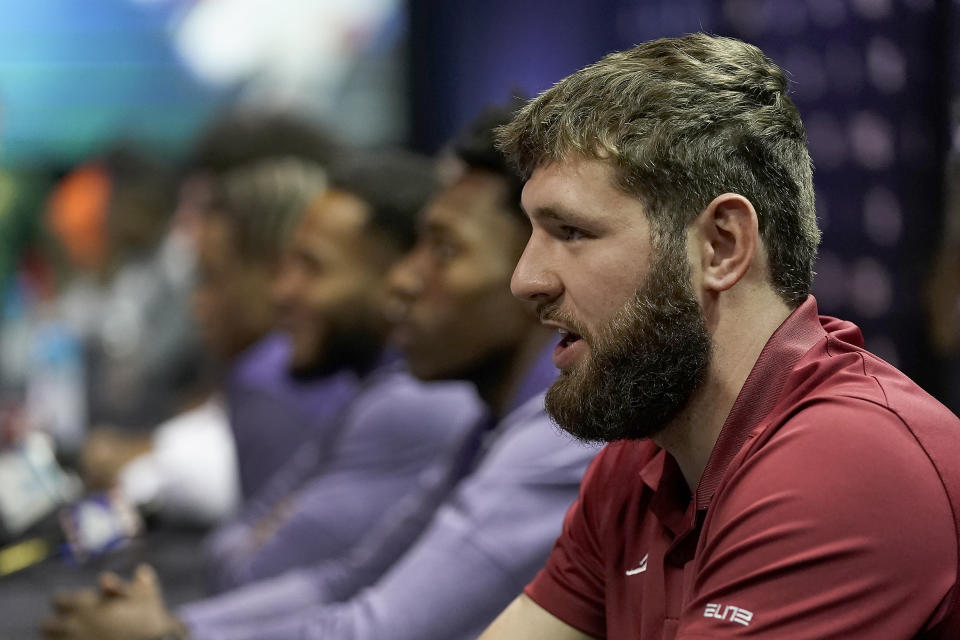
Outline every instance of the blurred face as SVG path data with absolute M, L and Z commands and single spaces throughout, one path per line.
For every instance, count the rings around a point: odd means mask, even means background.
M 413 250 L 392 268 L 389 279 L 389 315 L 395 326 L 392 338 L 405 354 L 411 371 L 421 379 L 470 378 L 471 371 L 480 369 L 493 358 L 510 352 L 530 329 L 531 314 L 509 295 L 509 278 L 530 228 L 506 208 L 507 184 L 493 173 L 472 170 L 437 196 L 425 210 L 417 243 Z
M 306 376 L 319 375 L 343 366 L 357 366 L 357 360 L 379 350 L 380 339 L 378 335 L 382 314 L 380 304 L 383 288 L 382 266 L 384 256 L 375 256 L 378 245 L 367 230 L 368 208 L 363 201 L 349 194 L 329 189 L 305 213 L 293 235 L 290 247 L 274 284 L 274 294 L 278 315 L 278 324 L 291 338 L 293 353 L 291 367 L 294 374 Z
M 606 441 L 650 437 L 660 431 L 681 410 L 705 375 L 712 345 L 692 283 L 684 236 L 653 245 L 649 223 L 640 200 L 616 188 L 611 167 L 598 160 L 571 160 L 538 167 L 525 186 L 522 201 L 534 229 L 511 281 L 514 294 L 535 304 L 543 322 L 558 329 L 559 337 L 553 360 L 563 373 L 547 394 L 547 408 L 559 425 L 582 439 Z
M 266 334 L 271 328 L 272 311 L 270 303 L 270 283 L 273 271 L 270 265 L 242 260 L 236 249 L 229 226 L 225 219 L 214 214 L 206 214 L 195 223 L 197 259 L 197 282 L 194 292 L 194 309 L 204 341 L 214 354 L 225 359 L 232 358 Z
M 204 211 L 208 208 L 212 197 L 212 180 L 204 174 L 195 173 L 183 180 L 179 188 L 177 204 L 172 216 L 171 224 L 176 228 L 182 230 L 191 236 L 196 236 L 198 232 L 198 227 L 201 223 Z

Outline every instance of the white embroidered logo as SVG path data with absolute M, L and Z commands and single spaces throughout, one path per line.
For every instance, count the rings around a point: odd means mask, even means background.
M 627 576 L 631 576 L 643 573 L 647 570 L 647 566 L 648 558 L 649 554 L 646 554 L 641 560 L 640 564 L 636 568 L 626 571 L 625 574 Z
M 740 624 L 744 626 L 748 626 L 753 618 L 753 612 L 731 605 L 724 606 L 718 603 L 710 603 L 705 606 L 704 617 L 733 622 Z

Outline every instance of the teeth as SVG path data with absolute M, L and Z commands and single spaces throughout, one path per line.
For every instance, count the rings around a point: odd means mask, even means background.
M 558 331 L 561 338 L 562 339 L 566 339 L 571 333 L 570 331 L 563 329 L 559 329 Z

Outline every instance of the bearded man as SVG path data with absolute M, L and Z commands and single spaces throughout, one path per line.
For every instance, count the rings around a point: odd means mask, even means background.
M 547 409 L 563 427 L 580 438 L 610 442 L 592 464 L 546 566 L 484 634 L 482 640 L 802 638 L 958 638 L 958 515 L 960 511 L 960 421 L 894 367 L 867 352 L 857 327 L 819 314 L 810 291 L 818 241 L 811 167 L 801 118 L 787 95 L 787 76 L 756 47 L 731 39 L 694 35 L 650 42 L 613 54 L 567 78 L 528 104 L 499 134 L 500 144 L 528 178 L 521 201 L 534 229 L 511 281 L 514 294 L 536 306 L 543 322 L 561 332 L 554 359 L 563 374 L 547 395 Z

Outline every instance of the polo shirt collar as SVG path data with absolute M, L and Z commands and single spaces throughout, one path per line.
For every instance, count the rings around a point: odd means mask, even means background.
M 642 467 L 639 473 L 641 480 L 653 491 L 657 491 L 664 472 L 666 453 L 664 449 L 659 449 L 655 455 Z
M 695 492 L 696 508 L 702 510 L 707 508 L 729 464 L 741 449 L 750 434 L 774 408 L 780 396 L 786 381 L 797 363 L 816 343 L 825 337 L 826 333 L 820 322 L 816 301 L 811 295 L 780 325 L 767 342 L 745 382 L 723 426 Z

